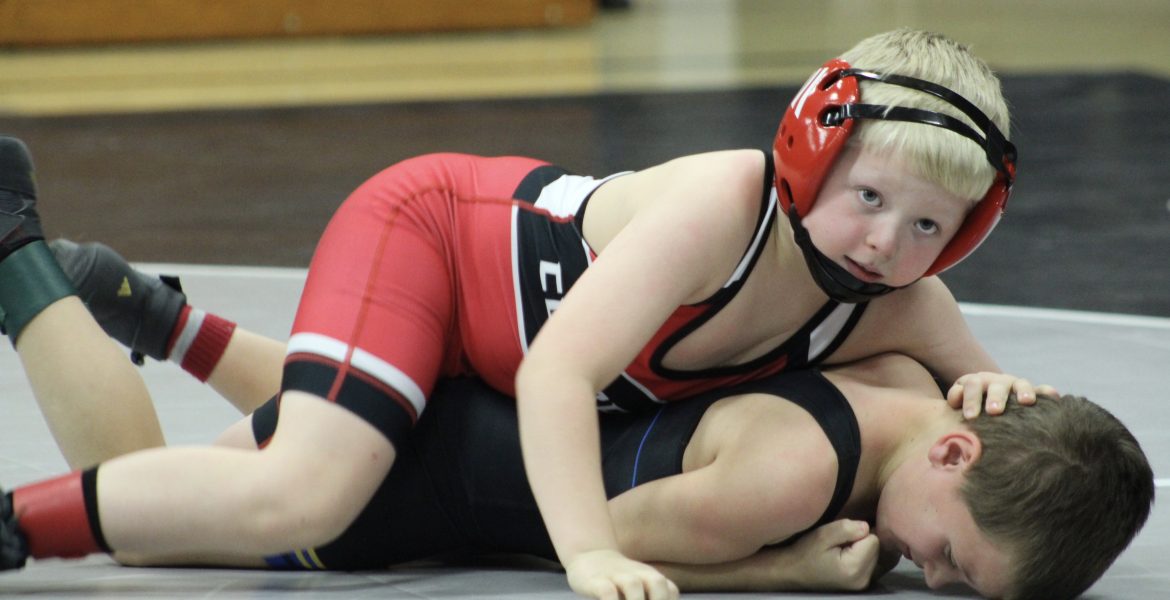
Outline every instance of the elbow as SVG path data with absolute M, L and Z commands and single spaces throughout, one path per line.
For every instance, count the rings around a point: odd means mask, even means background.
M 692 552 L 704 562 L 729 562 L 751 556 L 763 546 L 758 537 L 758 531 L 751 529 L 749 524 L 743 523 L 736 515 L 720 514 L 721 506 L 710 506 L 708 510 L 692 518 L 694 526 L 690 537 L 693 545 Z

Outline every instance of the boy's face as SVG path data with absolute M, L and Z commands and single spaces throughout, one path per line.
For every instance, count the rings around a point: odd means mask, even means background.
M 887 483 L 880 496 L 876 517 L 876 533 L 883 549 L 896 551 L 922 569 L 928 586 L 934 590 L 955 583 L 966 585 L 985 597 L 998 598 L 1006 593 L 1012 564 L 1008 552 L 994 544 L 978 527 L 959 491 L 965 476 L 965 462 L 958 449 L 932 454 L 928 460 L 907 463 Z
M 932 264 L 962 223 L 975 202 L 951 194 L 939 185 L 911 174 L 895 157 L 879 155 L 851 146 L 845 150 L 829 173 L 810 212 L 803 221 L 818 249 L 862 281 L 900 287 L 912 283 L 921 277 Z

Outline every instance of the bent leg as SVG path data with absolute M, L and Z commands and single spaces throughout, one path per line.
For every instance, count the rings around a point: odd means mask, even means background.
M 162 434 L 149 397 L 139 376 L 126 366 L 116 349 L 91 319 L 45 243 L 37 210 L 37 193 L 32 159 L 25 144 L 14 138 L 0 136 L 0 320 L 21 357 L 47 423 L 71 467 L 86 466 L 128 451 L 163 444 Z
M 287 393 L 283 401 L 281 422 L 270 444 L 262 451 L 219 447 L 159 448 L 124 455 L 85 472 L 19 488 L 11 493 L 15 513 L 21 515 L 19 526 L 32 557 L 76 556 L 102 549 L 137 556 L 263 556 L 323 544 L 341 534 L 367 503 L 391 466 L 395 452 L 384 436 L 349 411 L 305 394 Z
M 54 257 L 100 326 L 107 334 L 132 350 L 132 357 L 140 364 L 145 355 L 161 361 L 173 361 L 199 379 L 208 383 L 245 415 L 278 393 L 284 350 L 284 343 L 236 328 L 235 323 L 188 305 L 177 278 L 149 274 L 134 268 L 111 247 L 95 242 L 80 244 L 59 238 L 50 244 Z
M 18 340 L 16 347 L 40 408 L 57 443 L 71 468 L 87 467 L 132 451 L 163 445 L 164 439 L 151 399 L 142 379 L 115 344 L 98 327 L 77 297 L 71 296 L 50 305 L 29 323 Z
M 286 343 L 240 328 L 236 327 L 221 358 L 212 370 L 207 382 L 218 393 L 226 399 L 243 414 L 250 414 L 279 392 L 286 347 Z

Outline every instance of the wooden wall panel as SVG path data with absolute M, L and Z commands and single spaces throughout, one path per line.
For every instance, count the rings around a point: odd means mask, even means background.
M 0 45 L 22 46 L 310 35 L 366 34 L 483 29 L 524 28 L 585 24 L 593 17 L 596 0 L 0 0 Z

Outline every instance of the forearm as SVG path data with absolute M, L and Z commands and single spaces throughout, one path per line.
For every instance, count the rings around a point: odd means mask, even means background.
M 813 586 L 804 577 L 805 571 L 791 550 L 787 548 L 779 550 L 766 550 L 740 560 L 714 564 L 650 563 L 678 585 L 682 592 L 763 592 L 796 591 L 815 589 L 827 589 L 823 586 Z
M 766 592 L 793 591 L 859 591 L 868 587 L 872 580 L 892 568 L 900 556 L 896 553 L 882 553 L 877 539 L 865 522 L 842 520 L 826 524 L 804 535 L 789 546 L 764 548 L 745 558 L 716 564 L 700 565 L 670 563 L 654 565 L 679 585 L 680 589 L 691 591 L 743 591 Z
M 926 366 L 937 376 L 948 383 L 965 374 L 983 371 L 1000 372 L 1000 367 L 975 336 L 955 300 L 943 283 L 935 277 L 922 281 L 912 305 L 903 307 L 904 315 L 915 315 L 912 327 L 917 328 L 912 349 L 908 354 Z
M 552 383 L 539 376 L 529 376 L 517 384 L 521 441 L 525 465 L 533 493 L 559 558 L 565 564 L 582 552 L 603 549 L 617 549 L 617 542 L 609 512 L 601 473 L 597 416 L 589 384 L 562 380 Z

